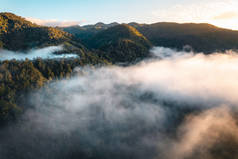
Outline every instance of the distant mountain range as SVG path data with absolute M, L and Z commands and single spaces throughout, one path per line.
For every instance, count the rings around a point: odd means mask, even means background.
M 105 24 L 100 22 L 94 25 L 88 25 L 82 26 L 76 25 L 78 26 L 62 27 L 58 29 L 60 29 L 71 34 L 75 35 L 79 37 L 83 40 L 88 39 L 97 33 L 103 30 L 105 30 L 111 27 L 113 27 L 117 25 L 119 25 L 119 23 L 117 23 Z
M 87 55 L 87 54 L 107 60 L 113 63 L 122 62 L 131 62 L 149 55 L 149 49 L 154 46 L 160 46 L 181 49 L 188 45 L 192 47 L 195 52 L 201 52 L 210 53 L 214 51 L 223 51 L 229 49 L 238 49 L 238 31 L 224 29 L 208 24 L 197 24 L 189 23 L 185 24 L 169 23 L 142 24 L 134 23 L 125 24 L 113 23 L 110 24 L 98 23 L 94 25 L 78 26 L 74 26 L 61 28 L 55 27 L 57 28 L 41 26 L 34 24 L 19 16 L 9 13 L 0 13 L 0 48 L 17 51 L 21 50 L 25 50 L 33 48 L 41 48 L 46 46 L 59 45 L 64 45 L 65 50 L 64 51 L 76 53 L 80 55 Z
M 231 49 L 238 50 L 238 31 L 220 28 L 210 24 L 204 23 L 197 24 L 195 23 L 183 23 L 185 24 L 163 22 L 151 24 L 141 24 L 134 22 L 127 24 L 135 28 L 143 35 L 148 39 L 153 46 L 160 46 L 174 48 L 179 50 L 183 48 L 188 45 L 192 47 L 195 52 L 201 52 L 210 53 L 216 51 L 222 51 Z M 62 28 L 61 29 L 78 37 L 82 39 L 83 42 L 87 43 L 89 39 L 96 35 L 97 33 L 114 26 L 119 25 L 118 23 L 107 24 L 99 23 L 94 25 L 90 25 L 90 27 L 86 26 L 74 26 L 70 27 Z M 101 27 L 98 27 L 98 24 L 100 24 Z

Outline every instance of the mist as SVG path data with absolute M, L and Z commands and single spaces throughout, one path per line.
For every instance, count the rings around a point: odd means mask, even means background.
M 49 59 L 66 58 L 78 58 L 78 55 L 74 54 L 54 54 L 55 52 L 63 50 L 63 47 L 61 46 L 49 46 L 51 47 L 47 47 L 39 49 L 33 49 L 27 52 L 16 52 L 5 50 L 0 50 L 0 61 L 9 60 L 14 60 L 12 59 L 19 60 L 23 60 L 27 59 L 32 60 L 39 58 L 44 59 Z
M 236 158 L 238 154 L 238 128 L 237 123 L 238 81 L 238 56 L 236 52 L 230 51 L 208 55 L 198 53 L 178 51 L 166 48 L 157 47 L 150 50 L 154 57 L 135 65 L 126 67 L 112 66 L 102 67 L 93 69 L 88 67 L 79 68 L 75 69 L 75 74 L 80 73 L 72 78 L 53 82 L 41 89 L 28 95 L 28 104 L 31 108 L 24 114 L 19 122 L 4 129 L 0 130 L 0 156 L 4 159 L 18 158 L 31 159 L 55 159 L 94 158 L 99 159 L 120 158 L 154 159 L 158 158 L 167 159 L 175 159 L 202 158 L 208 159 L 227 158 Z

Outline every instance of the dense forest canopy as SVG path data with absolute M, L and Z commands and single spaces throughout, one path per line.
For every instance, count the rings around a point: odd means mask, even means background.
M 197 24 L 193 23 L 187 23 L 183 24 L 163 22 L 151 24 L 141 24 L 133 22 L 128 24 L 129 25 L 135 28 L 144 36 L 149 40 L 152 45 L 156 46 L 160 46 L 173 48 L 181 50 L 186 45 L 191 46 L 195 52 L 200 52 L 211 53 L 215 51 L 223 51 L 228 49 L 232 49 L 236 50 L 238 45 L 237 37 L 238 35 L 238 31 L 235 31 L 227 29 L 220 28 L 206 23 Z M 108 27 L 103 27 L 97 30 L 96 24 L 93 28 L 89 28 L 77 26 L 61 28 L 61 29 L 74 35 L 81 38 L 84 43 L 87 44 L 89 40 L 99 32 L 101 32 L 106 29 L 111 27 L 111 24 L 105 25 Z
M 36 47 L 43 47 L 49 45 L 57 45 L 65 41 L 69 41 L 73 38 L 72 37 L 71 35 L 67 33 L 51 27 L 45 27 L 34 24 L 28 21 L 21 17 L 15 15 L 11 13 L 0 13 L 0 31 L 2 47 L 6 49 L 13 50 L 17 50 L 30 49 Z
M 1 124 L 8 122 L 15 118 L 15 117 L 19 112 L 24 110 L 24 107 L 22 107 L 22 103 L 25 97 L 30 91 L 38 89 L 42 87 L 46 84 L 52 81 L 68 78 L 72 76 L 75 68 L 81 66 L 91 66 L 108 65 L 109 63 L 105 60 L 100 60 L 100 58 L 90 57 L 83 57 L 80 59 L 60 59 L 56 60 L 54 59 L 50 60 L 46 60 L 38 59 L 31 61 L 30 60 L 20 61 L 13 60 L 9 61 L 4 61 L 0 62 L 0 98 L 1 106 L 0 113 L 2 114 L 0 117 Z

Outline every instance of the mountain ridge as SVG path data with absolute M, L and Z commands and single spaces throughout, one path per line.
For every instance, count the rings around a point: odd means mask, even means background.
M 47 27 L 42 26 L 32 23 L 21 17 L 11 13 L 0 13 L 0 25 L 1 31 L 0 36 L 1 48 L 14 51 L 21 51 L 30 49 L 35 48 L 39 48 L 58 45 L 63 45 L 63 50 L 57 53 L 73 53 L 78 54 L 81 58 L 83 57 L 90 58 L 85 61 L 92 61 L 91 57 L 92 58 L 100 59 L 99 61 L 109 60 L 108 62 L 118 63 L 119 62 L 130 62 L 134 61 L 139 58 L 145 57 L 148 55 L 149 49 L 151 46 L 149 41 L 136 29 L 131 26 L 127 25 L 118 25 L 118 23 L 106 24 L 101 23 L 97 23 L 96 26 L 85 26 L 88 28 L 93 29 L 97 26 L 96 30 L 103 30 L 101 31 L 97 31 L 92 34 L 93 36 L 86 42 L 80 39 L 81 38 L 71 34 L 64 31 L 59 28 Z M 112 43 L 112 46 L 106 45 Z
M 66 32 L 56 29 L 52 27 L 46 27 L 35 24 L 28 21 L 24 18 L 21 17 L 14 14 L 5 12 L 6 13 L 0 13 L 0 26 L 1 43 L 2 43 L 1 47 L 10 50 L 23 50 L 30 49 L 36 47 L 42 47 L 52 45 L 58 45 L 66 41 L 70 41 L 72 39 L 72 35 Z
M 162 22 L 150 24 L 141 24 L 134 22 L 132 22 L 127 24 L 135 28 L 149 40 L 153 46 L 157 46 L 166 47 L 172 48 L 180 50 L 185 46 L 189 45 L 193 48 L 195 52 L 199 52 L 210 53 L 217 51 L 234 50 L 238 50 L 238 31 L 222 28 L 216 26 L 211 24 L 205 23 L 184 23 L 166 22 Z M 79 38 L 83 38 L 84 43 L 87 43 L 89 39 L 102 30 L 98 30 L 97 32 L 91 32 L 89 36 L 79 35 L 78 34 Z M 84 32 L 90 32 L 90 28 L 88 30 Z M 76 35 L 72 31 L 71 34 Z
M 162 22 L 150 24 L 141 24 L 134 22 L 126 24 L 121 24 L 114 22 L 115 23 L 105 24 L 100 22 L 94 25 L 77 26 L 60 28 L 61 27 L 47 27 L 38 25 L 26 20 L 25 18 L 18 16 L 12 13 L 5 12 L 0 14 L 0 48 L 16 51 L 63 44 L 67 52 L 76 52 L 84 54 L 88 52 L 93 52 L 93 54 L 104 57 L 106 54 L 114 57 L 114 61 L 116 55 L 113 55 L 112 50 L 119 49 L 120 56 L 129 56 L 123 51 L 137 50 L 140 58 L 142 49 L 147 54 L 149 48 L 156 46 L 167 47 L 180 50 L 184 48 L 184 46 L 190 46 L 196 52 L 203 52 L 208 54 L 217 51 L 234 50 L 238 50 L 238 31 L 221 28 L 215 26 L 207 23 L 183 23 L 183 24 L 171 22 Z M 120 26 L 126 30 L 128 31 L 124 33 Z M 112 46 L 108 45 L 111 41 Z M 122 36 L 127 35 L 127 38 Z
M 86 45 L 90 48 L 96 49 L 100 51 L 102 55 L 107 59 L 109 55 L 109 59 L 114 62 L 131 62 L 138 58 L 144 58 L 148 56 L 149 56 L 149 50 L 151 47 L 151 45 L 147 38 L 142 35 L 138 30 L 133 27 L 126 24 L 121 24 L 109 28 L 105 30 L 98 33 L 90 39 L 89 38 L 88 45 Z

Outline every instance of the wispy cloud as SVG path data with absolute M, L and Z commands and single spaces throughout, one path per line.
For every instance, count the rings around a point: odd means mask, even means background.
M 56 27 L 56 26 L 65 27 L 71 26 L 78 25 L 82 23 L 82 21 L 66 21 L 64 20 L 62 21 L 54 19 L 49 20 L 45 20 L 29 17 L 25 18 L 30 21 L 39 25 L 47 26 Z
M 230 19 L 234 18 L 238 18 L 238 13 L 236 12 L 227 12 L 223 13 L 214 17 L 213 19 L 218 20 Z
M 155 21 L 172 21 L 182 23 L 190 22 L 199 23 L 209 23 L 222 27 L 233 29 L 238 29 L 236 25 L 238 21 L 238 12 L 237 8 L 238 4 L 238 1 L 234 0 L 214 0 L 212 1 L 202 0 L 198 2 L 193 2 L 185 4 L 176 4 L 168 8 L 160 10 L 155 10 L 152 12 L 152 16 L 154 16 Z
M 0 61 L 9 60 L 14 60 L 12 59 L 19 60 L 23 60 L 27 59 L 32 60 L 39 58 L 44 59 L 52 59 L 69 58 L 75 58 L 79 57 L 75 54 L 55 54 L 53 53 L 59 51 L 63 50 L 63 47 L 61 46 L 50 46 L 52 47 L 47 47 L 39 49 L 33 49 L 27 52 L 16 52 L 5 50 L 1 50 L 0 53 Z

